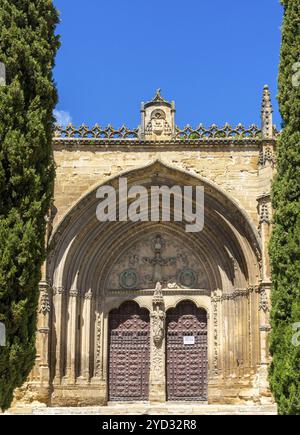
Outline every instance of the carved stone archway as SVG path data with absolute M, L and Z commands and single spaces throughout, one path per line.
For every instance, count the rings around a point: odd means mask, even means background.
M 142 185 L 148 189 L 152 184 L 202 186 L 205 190 L 205 225 L 202 233 L 186 234 L 184 222 L 157 223 L 149 222 L 115 222 L 99 223 L 96 218 L 97 198 L 95 189 L 84 197 L 66 216 L 54 231 L 50 243 L 50 251 L 46 267 L 47 280 L 52 291 L 49 300 L 51 311 L 49 315 L 49 343 L 50 353 L 45 365 L 49 367 L 48 385 L 53 389 L 52 404 L 77 404 L 76 391 L 80 389 L 80 397 L 85 397 L 85 404 L 95 404 L 108 403 L 108 360 L 109 312 L 127 301 L 138 301 L 139 305 L 152 311 L 150 390 L 150 400 L 163 402 L 166 398 L 165 374 L 161 372 L 165 355 L 165 335 L 158 339 L 157 326 L 163 322 L 165 310 L 177 304 L 179 300 L 189 299 L 206 309 L 209 314 L 208 327 L 208 382 L 209 400 L 214 402 L 215 394 L 231 382 L 232 389 L 236 388 L 236 383 L 229 381 L 235 377 L 242 380 L 255 374 L 260 361 L 260 345 L 259 316 L 260 291 L 259 286 L 261 253 L 259 236 L 247 214 L 220 189 L 203 179 L 157 161 L 150 165 L 127 173 L 128 185 Z M 161 290 L 164 305 L 154 304 L 153 296 L 157 281 L 161 281 Z M 113 178 L 107 183 L 118 188 L 118 179 Z M 229 330 L 235 330 L 237 334 L 229 335 Z

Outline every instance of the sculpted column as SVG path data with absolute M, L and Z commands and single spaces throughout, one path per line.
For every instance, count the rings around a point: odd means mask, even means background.
M 162 291 L 162 287 L 160 283 L 157 284 L 153 298 L 153 310 L 151 314 L 151 333 L 150 374 L 149 397 L 150 403 L 162 403 L 166 401 L 166 387 L 165 364 L 165 309 Z
M 93 311 L 95 316 L 93 320 L 94 322 L 94 349 L 92 354 L 94 358 L 94 367 L 93 376 L 91 380 L 91 384 L 98 392 L 99 396 L 97 396 L 97 405 L 106 406 L 108 399 L 108 380 L 107 375 L 108 353 L 109 353 L 108 346 L 108 313 L 104 312 L 104 302 L 101 296 L 95 296 L 94 301 L 95 305 Z
M 258 199 L 260 218 L 260 230 L 262 242 L 262 280 L 259 289 L 260 298 L 259 302 L 260 324 L 260 397 L 262 397 L 266 402 L 271 395 L 269 390 L 268 377 L 268 367 L 270 362 L 269 345 L 269 334 L 271 329 L 270 322 L 271 288 L 270 263 L 268 253 L 268 248 L 271 235 L 271 215 L 272 211 L 270 195 L 263 195 Z
M 50 285 L 46 282 L 41 282 L 39 286 L 40 290 L 40 294 L 38 324 L 38 331 L 41 337 L 40 346 L 40 374 L 41 386 L 45 385 L 48 389 L 49 387 L 50 376 L 49 369 L 49 337 L 50 327 L 49 329 L 51 307 L 50 300 Z

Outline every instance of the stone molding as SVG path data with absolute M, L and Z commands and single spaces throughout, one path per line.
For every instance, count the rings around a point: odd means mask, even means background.
M 227 293 L 223 294 L 219 291 L 213 292 L 212 297 L 212 302 L 220 302 L 234 300 L 241 297 L 248 297 L 253 293 L 260 293 L 261 291 L 260 287 L 258 286 L 253 286 L 246 289 L 237 289 L 235 290 L 231 293 Z

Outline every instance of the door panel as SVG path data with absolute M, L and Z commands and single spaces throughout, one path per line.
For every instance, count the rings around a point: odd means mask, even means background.
M 166 345 L 167 349 L 167 394 L 168 400 L 172 400 L 207 401 L 207 374 L 208 370 L 207 353 L 207 315 L 205 310 L 197 308 L 192 302 L 187 301 L 181 303 L 174 309 L 167 311 L 167 341 Z
M 150 328 L 149 311 L 140 308 L 135 302 L 129 302 L 124 304 L 117 310 L 113 310 L 109 316 L 109 401 L 135 401 L 148 400 L 149 392 L 150 349 Z

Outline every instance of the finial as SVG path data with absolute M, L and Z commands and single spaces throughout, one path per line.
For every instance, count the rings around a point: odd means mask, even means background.
M 270 90 L 268 85 L 265 85 L 263 91 L 263 95 L 261 112 L 262 130 L 263 138 L 266 139 L 272 139 L 273 137 L 273 108 L 272 106 Z
M 161 102 L 166 103 L 167 101 L 162 97 L 161 92 L 161 88 L 158 88 L 156 92 L 156 94 L 153 100 L 151 101 L 154 102 Z

